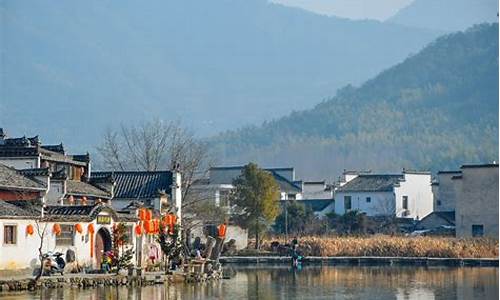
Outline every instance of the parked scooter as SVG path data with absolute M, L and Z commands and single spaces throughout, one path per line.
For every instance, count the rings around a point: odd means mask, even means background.
M 59 273 L 63 276 L 64 269 L 66 265 L 66 264 L 63 258 L 62 259 L 63 254 L 59 252 L 52 253 L 52 251 L 42 255 L 44 267 L 43 269 L 45 274 L 50 275 L 57 273 Z

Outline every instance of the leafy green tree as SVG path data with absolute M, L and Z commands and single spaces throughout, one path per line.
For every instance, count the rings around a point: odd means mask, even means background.
M 277 232 L 282 233 L 288 232 L 294 234 L 301 232 L 310 232 L 308 229 L 313 226 L 316 221 L 316 218 L 312 209 L 302 204 L 297 201 L 288 201 L 283 208 L 281 213 L 276 219 L 274 227 Z
M 250 163 L 242 170 L 242 174 L 233 182 L 235 189 L 231 197 L 231 203 L 235 203 L 237 215 L 235 219 L 239 224 L 253 232 L 256 240 L 255 248 L 259 249 L 261 235 L 267 231 L 275 220 L 280 211 L 279 206 L 280 192 L 279 187 L 274 178 L 269 172 L 261 169 L 254 163 Z

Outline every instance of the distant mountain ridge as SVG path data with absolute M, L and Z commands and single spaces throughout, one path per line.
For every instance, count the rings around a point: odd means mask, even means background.
M 420 52 L 401 63 L 384 71 L 358 88 L 348 86 L 338 91 L 337 95 L 309 110 L 299 111 L 277 120 L 223 134 L 212 140 L 211 144 L 223 163 L 232 164 L 255 161 L 264 165 L 285 164 L 297 167 L 299 173 L 310 178 L 334 178 L 344 169 L 369 169 L 383 171 L 395 171 L 403 168 L 432 170 L 455 169 L 463 163 L 490 162 L 498 158 L 498 23 L 478 25 L 468 30 L 440 37 Z
M 281 116 L 295 110 L 309 108 L 347 83 L 360 83 L 418 50 L 439 35 L 434 31 L 372 21 L 355 21 L 318 15 L 301 10 L 268 3 L 264 0 L 157 0 L 143 1 L 129 0 L 113 1 L 109 0 L 63 1 L 0 1 L 0 126 L 5 128 L 13 135 L 41 135 L 50 143 L 63 142 L 75 151 L 91 151 L 98 141 L 106 126 L 116 126 L 120 123 L 155 118 L 181 120 L 203 136 Z
M 387 23 L 393 23 L 405 25 L 413 27 L 426 28 L 445 31 L 456 31 L 463 30 L 475 24 L 487 22 L 498 22 L 498 0 L 415 0 L 406 7 L 403 8 L 395 15 L 387 20 Z

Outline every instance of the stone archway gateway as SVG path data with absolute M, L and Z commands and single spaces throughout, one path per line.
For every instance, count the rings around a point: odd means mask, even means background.
M 94 246 L 96 262 L 99 269 L 100 267 L 103 253 L 111 250 L 112 246 L 112 238 L 110 233 L 106 228 L 102 227 L 98 231 L 95 238 L 95 246 Z

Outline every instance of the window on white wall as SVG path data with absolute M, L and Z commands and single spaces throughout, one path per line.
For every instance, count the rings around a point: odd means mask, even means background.
M 4 244 L 13 245 L 17 244 L 17 226 L 15 225 L 4 225 Z
M 366 197 L 366 201 L 367 203 L 371 203 L 371 197 Z
M 344 196 L 344 207 L 346 211 L 352 209 L 352 200 L 351 196 Z
M 402 196 L 402 205 L 403 209 L 407 210 L 408 208 L 408 196 Z

